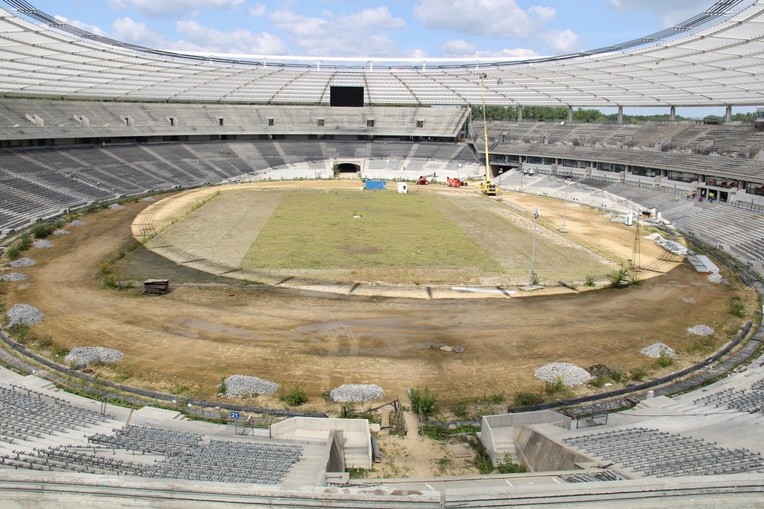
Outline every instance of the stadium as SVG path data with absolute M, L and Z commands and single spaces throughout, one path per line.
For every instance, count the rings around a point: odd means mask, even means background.
M 764 103 L 761 79 L 764 2 L 721 0 L 683 24 L 621 44 L 578 53 L 519 61 L 245 59 L 173 53 L 112 40 L 66 24 L 24 1 L 6 0 L 0 11 L 0 231 L 4 253 L 0 271 L 5 322 L 0 377 L 0 484 L 3 501 L 32 507 L 81 505 L 353 507 L 482 507 L 586 504 L 755 506 L 764 490 L 764 449 L 761 444 L 764 374 L 760 349 L 764 266 L 764 136 L 757 123 L 733 121 L 733 108 L 754 108 Z M 675 110 L 685 107 L 726 108 L 722 121 L 679 121 Z M 625 123 L 624 108 L 666 108 L 666 122 Z M 577 122 L 577 108 L 613 108 L 613 123 Z M 423 389 L 439 397 L 441 422 L 433 422 L 420 404 Z M 480 113 L 492 106 L 512 108 L 513 121 L 488 121 Z M 233 375 L 259 385 L 235 399 Z M 556 108 L 561 118 L 532 121 L 534 108 Z M 71 360 L 79 347 L 117 356 Z M 541 368 L 560 369 L 544 380 Z M 342 387 L 357 391 L 343 400 Z

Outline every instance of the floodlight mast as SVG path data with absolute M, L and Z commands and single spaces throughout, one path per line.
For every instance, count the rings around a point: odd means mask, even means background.
M 490 176 L 489 174 L 490 170 L 488 142 L 488 134 L 486 110 L 484 79 L 488 76 L 484 73 L 480 73 L 480 83 L 482 106 L 483 112 L 484 140 L 485 164 L 485 177 L 484 181 L 486 184 L 490 182 Z

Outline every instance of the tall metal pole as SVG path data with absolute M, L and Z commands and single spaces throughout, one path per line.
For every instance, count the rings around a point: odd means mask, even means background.
M 485 168 L 485 181 L 487 184 L 490 180 L 490 169 L 488 143 L 488 134 L 486 110 L 484 79 L 488 76 L 484 73 L 480 73 L 480 83 L 482 107 L 483 111 L 484 137 Z
M 563 219 L 561 227 L 559 229 L 560 232 L 565 233 L 567 232 L 566 222 L 567 212 L 568 190 L 567 183 L 566 185 L 564 198 L 563 209 Z
M 531 285 L 536 284 L 535 265 L 536 241 L 537 223 L 540 212 L 538 208 L 536 208 L 533 213 L 534 221 L 534 227 L 532 241 L 532 247 L 531 270 Z

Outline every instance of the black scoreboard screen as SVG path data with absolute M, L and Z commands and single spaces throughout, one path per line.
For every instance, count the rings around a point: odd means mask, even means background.
M 364 103 L 364 86 L 330 86 L 330 106 L 335 107 L 363 107 Z

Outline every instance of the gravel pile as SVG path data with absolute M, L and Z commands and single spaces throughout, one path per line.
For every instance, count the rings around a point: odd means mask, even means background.
M 706 325 L 697 325 L 687 329 L 688 333 L 699 336 L 709 336 L 715 333 L 714 329 Z
M 57 229 L 53 231 L 53 235 L 57 236 L 61 236 L 70 234 L 70 232 L 64 229 Z
M 85 225 L 86 223 L 83 221 L 78 219 L 74 219 L 70 224 L 71 226 L 80 227 Z
M 152 196 L 147 197 L 143 198 L 143 201 L 147 202 L 151 202 L 156 201 L 156 198 Z
M 660 358 L 661 354 L 665 355 L 669 357 L 675 357 L 675 352 L 672 348 L 667 345 L 663 343 L 658 342 L 644 348 L 640 352 L 644 355 L 651 358 Z
M 556 383 L 558 379 L 561 379 L 563 384 L 567 387 L 574 387 L 585 383 L 592 379 L 592 375 L 584 369 L 572 364 L 563 362 L 555 362 L 546 364 L 534 371 L 535 377 L 543 381 L 550 383 Z
M 707 277 L 708 281 L 714 284 L 727 284 L 727 280 L 720 274 L 716 273 L 717 274 L 711 274 Z
M 34 266 L 36 263 L 36 261 L 30 258 L 23 257 L 9 263 L 8 265 L 14 268 L 21 268 Z
M 75 347 L 65 356 L 64 360 L 69 364 L 76 367 L 82 367 L 94 363 L 101 362 L 99 363 L 109 364 L 117 362 L 123 358 L 124 354 L 118 350 L 102 347 Z
M 34 307 L 26 304 L 16 304 L 9 310 L 6 313 L 9 319 L 8 327 L 12 327 L 16 325 L 32 325 L 40 323 L 43 321 L 44 315 L 41 311 Z
M 384 390 L 377 385 L 371 384 L 345 384 L 330 391 L 330 398 L 336 402 L 358 402 L 371 401 L 380 398 L 384 395 Z
M 124 206 L 118 203 L 116 203 L 109 205 L 108 209 L 113 209 L 117 210 L 124 209 Z
M 251 376 L 239 375 L 238 374 L 227 377 L 224 382 L 226 389 L 226 395 L 230 397 L 244 397 L 259 394 L 267 395 L 276 392 L 280 386 L 276 383 Z
M 41 239 L 34 241 L 33 246 L 36 248 L 44 249 L 48 249 L 53 247 L 53 243 L 50 241 L 44 239 Z
M 0 280 L 8 282 L 15 282 L 22 281 L 26 279 L 26 277 L 24 274 L 15 272 L 9 272 L 11 273 L 2 274 L 4 275 L 0 276 Z

